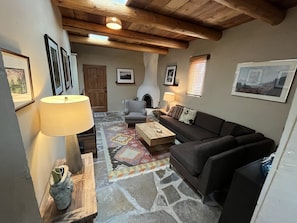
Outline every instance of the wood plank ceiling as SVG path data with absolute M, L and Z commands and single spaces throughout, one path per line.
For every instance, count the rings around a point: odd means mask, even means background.
M 268 25 L 278 25 L 286 18 L 286 12 L 289 8 L 297 6 L 297 0 L 129 0 L 125 5 L 115 2 L 115 0 L 52 0 L 52 4 L 57 6 L 62 16 L 63 28 L 68 31 L 70 41 L 76 43 L 131 50 L 146 52 L 152 52 L 162 54 L 166 54 L 170 48 L 175 48 L 186 49 L 191 41 L 197 39 L 206 39 L 210 41 L 218 41 L 222 36 L 224 30 L 231 28 L 256 19 Z M 117 16 L 122 22 L 123 28 L 120 30 L 112 30 L 105 27 L 105 20 L 106 16 Z M 88 34 L 96 34 L 108 36 L 109 40 L 93 40 L 88 38 Z

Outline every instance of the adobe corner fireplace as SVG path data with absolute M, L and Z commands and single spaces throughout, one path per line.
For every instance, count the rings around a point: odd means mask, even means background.
M 143 100 L 147 102 L 147 107 L 150 108 L 155 108 L 159 107 L 160 99 L 160 89 L 157 83 L 157 77 L 158 59 L 159 55 L 158 54 L 150 53 L 144 53 L 144 58 L 145 74 L 143 84 L 139 86 L 137 93 L 137 97 L 139 100 Z

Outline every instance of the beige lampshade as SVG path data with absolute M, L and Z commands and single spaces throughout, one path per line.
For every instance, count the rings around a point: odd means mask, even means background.
M 122 28 L 122 25 L 121 20 L 116 17 L 108 17 L 107 15 L 106 20 L 106 26 L 111 29 L 118 30 Z
M 94 124 L 93 116 L 89 99 L 87 96 L 79 95 L 60 95 L 58 96 L 53 96 L 42 98 L 40 102 L 40 114 L 41 130 L 45 135 L 52 136 L 65 136 L 72 135 L 83 132 L 91 128 Z
M 171 102 L 175 100 L 175 93 L 171 92 L 165 92 L 163 98 L 164 101 Z

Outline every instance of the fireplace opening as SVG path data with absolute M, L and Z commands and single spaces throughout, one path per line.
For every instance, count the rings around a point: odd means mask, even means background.
M 152 108 L 152 98 L 149 94 L 145 94 L 142 99 L 142 100 L 146 101 L 146 108 Z

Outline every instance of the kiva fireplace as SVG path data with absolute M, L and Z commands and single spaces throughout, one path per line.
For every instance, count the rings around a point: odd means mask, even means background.
M 150 108 L 155 108 L 159 107 L 160 99 L 160 89 L 157 83 L 157 77 L 158 59 L 159 55 L 158 54 L 150 53 L 144 53 L 144 58 L 145 74 L 143 84 L 139 86 L 137 93 L 137 96 L 138 100 L 143 100 L 147 102 L 147 107 Z

